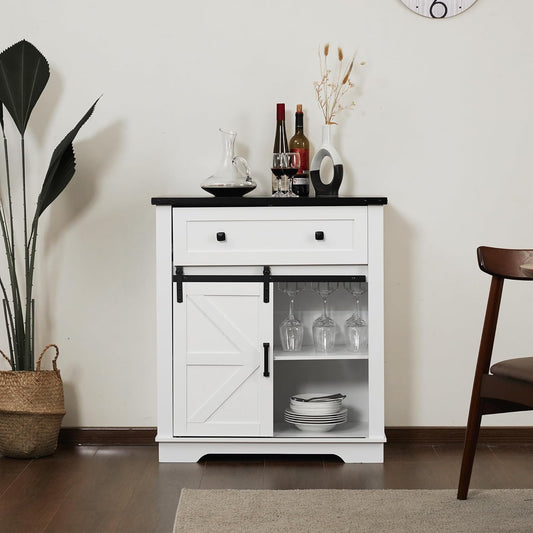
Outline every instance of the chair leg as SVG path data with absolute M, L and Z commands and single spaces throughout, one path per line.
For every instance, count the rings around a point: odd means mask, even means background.
M 473 465 L 480 429 L 482 413 L 481 402 L 477 401 L 471 407 L 469 415 L 465 438 L 465 441 L 458 488 L 457 499 L 463 500 L 467 499 Z

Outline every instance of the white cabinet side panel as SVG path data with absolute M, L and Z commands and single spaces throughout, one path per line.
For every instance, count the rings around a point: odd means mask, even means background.
M 379 206 L 369 206 L 368 214 L 369 248 L 368 278 L 369 338 L 369 436 L 377 438 L 384 435 L 384 310 L 383 239 L 383 208 Z
M 170 437 L 172 433 L 172 400 L 173 394 L 172 371 L 172 209 L 168 206 L 156 206 L 156 303 L 157 307 L 156 322 L 157 350 L 157 407 L 158 437 Z

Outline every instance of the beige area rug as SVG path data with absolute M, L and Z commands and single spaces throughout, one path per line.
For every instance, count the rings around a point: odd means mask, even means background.
M 174 532 L 201 533 L 213 532 L 226 533 L 269 533 L 302 532 L 306 533 L 407 532 L 453 533 L 526 532 L 531 533 L 533 529 L 533 489 L 487 490 L 471 490 L 467 501 L 457 501 L 455 490 L 202 490 L 182 489 L 177 511 Z

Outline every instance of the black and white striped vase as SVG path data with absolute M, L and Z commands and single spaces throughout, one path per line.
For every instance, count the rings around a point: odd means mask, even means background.
M 338 196 L 338 192 L 343 179 L 343 162 L 335 148 L 331 145 L 332 128 L 332 124 L 326 124 L 322 126 L 322 143 L 311 161 L 310 170 L 311 181 L 317 197 L 332 196 Z M 324 159 L 330 158 L 333 169 L 333 178 L 324 183 L 324 178 L 331 178 L 331 168 L 326 168 L 330 165 L 323 164 Z

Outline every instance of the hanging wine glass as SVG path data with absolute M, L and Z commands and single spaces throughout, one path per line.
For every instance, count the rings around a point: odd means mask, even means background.
M 279 328 L 282 347 L 283 351 L 300 351 L 302 347 L 304 329 L 302 324 L 294 315 L 294 298 L 299 292 L 305 288 L 305 284 L 297 282 L 278 282 L 278 289 L 286 293 L 289 297 L 289 315 L 286 319 L 282 321 Z
M 313 322 L 313 339 L 316 352 L 330 352 L 334 351 L 336 332 L 336 324 L 332 318 L 327 315 L 327 297 L 331 294 L 338 288 L 338 282 L 312 282 L 312 289 L 322 297 L 323 303 L 322 315 Z
M 355 297 L 355 302 L 354 313 L 346 320 L 344 325 L 346 344 L 347 349 L 353 352 L 363 352 L 367 350 L 368 346 L 368 326 L 366 321 L 361 317 L 360 308 L 360 297 L 367 291 L 366 283 L 358 282 L 344 282 L 344 288 Z

